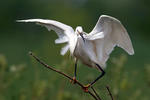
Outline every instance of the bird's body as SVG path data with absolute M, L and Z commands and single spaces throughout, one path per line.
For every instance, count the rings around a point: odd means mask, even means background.
M 134 52 L 130 38 L 126 30 L 119 20 L 116 19 L 116 18 L 105 15 L 101 15 L 97 23 L 91 32 L 88 34 L 84 32 L 81 26 L 78 26 L 75 31 L 74 31 L 72 27 L 69 26 L 64 24 L 57 21 L 52 20 L 36 19 L 22 20 L 18 20 L 18 22 L 35 22 L 41 25 L 46 27 L 50 32 L 50 30 L 54 30 L 57 34 L 59 38 L 55 40 L 56 45 L 57 44 L 62 43 L 66 43 L 66 46 L 62 48 L 61 53 L 61 55 L 64 55 L 70 48 L 70 51 L 71 55 L 75 57 L 78 61 L 79 60 L 86 65 L 90 67 L 92 67 L 100 69 L 103 73 L 92 83 L 91 84 L 95 83 L 98 79 L 104 75 L 103 67 L 104 69 L 106 66 L 106 62 L 108 59 L 110 54 L 114 48 L 116 46 L 120 47 L 125 50 L 128 54 L 132 55 L 135 53 Z
M 83 63 L 88 66 L 90 67 L 94 67 L 95 65 L 94 66 L 93 62 L 96 62 L 92 60 L 91 57 L 88 56 L 87 52 L 85 52 L 85 48 L 86 50 L 88 46 L 94 46 L 88 41 L 87 41 L 84 43 L 82 39 L 83 38 L 78 37 L 78 40 L 74 51 L 73 54 L 76 58 L 81 60 L 82 62 Z M 95 56 L 95 52 L 91 52 L 94 54 Z M 92 51 L 94 51 L 93 49 Z

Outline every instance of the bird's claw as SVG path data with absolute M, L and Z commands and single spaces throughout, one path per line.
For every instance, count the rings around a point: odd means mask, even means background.
M 88 84 L 83 87 L 84 92 L 88 92 L 89 90 L 88 89 L 91 85 L 92 84 Z
M 73 84 L 75 84 L 77 82 L 76 77 L 71 78 L 74 79 L 69 81 Z

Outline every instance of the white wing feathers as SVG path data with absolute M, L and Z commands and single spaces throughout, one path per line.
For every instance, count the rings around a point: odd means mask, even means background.
M 96 25 L 86 38 L 87 40 L 91 40 L 90 41 L 95 43 L 96 47 L 96 53 L 98 57 L 97 56 L 98 62 L 99 62 L 101 66 L 105 66 L 105 63 L 109 57 L 109 55 L 112 51 L 116 45 L 124 49 L 128 54 L 133 55 L 134 53 L 134 52 L 131 41 L 126 30 L 119 20 L 116 19 L 112 17 L 105 15 L 101 15 Z
M 84 37 L 89 40 L 94 40 L 102 38 L 104 38 L 104 36 L 103 32 L 96 32 L 98 33 L 93 34 L 95 33 L 91 34 L 86 34 Z
M 66 44 L 61 50 L 61 55 L 65 55 L 69 48 L 69 44 Z
M 118 46 L 124 49 L 128 54 L 133 55 L 134 54 L 134 50 L 129 36 L 126 30 L 121 23 L 120 23 L 114 22 L 116 23 L 113 23 L 112 27 L 114 35 L 112 35 L 112 38 L 116 40 L 113 40 L 116 42 L 117 46 Z
M 69 41 L 69 39 L 65 36 L 63 36 L 55 40 L 55 42 L 56 44 L 65 43 Z
M 55 42 L 56 44 L 69 42 L 69 38 L 70 38 L 74 35 L 74 31 L 72 27 L 69 26 L 64 24 L 57 21 L 51 20 L 37 19 L 29 19 L 27 20 L 17 20 L 17 22 L 34 22 L 40 25 L 45 26 L 50 32 L 50 30 L 54 30 L 57 34 L 59 38 L 55 40 Z M 69 48 L 69 44 L 68 44 L 63 48 L 62 49 L 61 54 L 63 55 L 67 52 Z

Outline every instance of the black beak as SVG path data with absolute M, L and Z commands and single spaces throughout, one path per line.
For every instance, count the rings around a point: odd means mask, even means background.
M 83 33 L 81 33 L 77 30 L 79 34 L 85 43 L 85 38 L 83 37 Z
M 85 43 L 85 39 L 82 33 L 79 33 L 79 34 Z

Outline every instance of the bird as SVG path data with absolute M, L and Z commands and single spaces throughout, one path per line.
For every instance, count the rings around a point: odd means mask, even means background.
M 70 53 L 75 59 L 75 64 L 74 75 L 73 79 L 74 83 L 78 80 L 76 80 L 77 72 L 77 65 L 78 61 L 80 61 L 84 64 L 89 67 L 98 69 L 101 73 L 100 74 L 95 80 L 84 86 L 84 91 L 86 91 L 87 92 L 89 87 L 93 86 L 97 81 L 105 75 L 105 71 L 104 70 L 106 67 L 106 63 L 109 58 L 109 56 L 116 46 L 121 48 L 126 51 L 129 55 L 133 55 L 134 53 L 134 51 L 131 40 L 129 36 L 127 31 L 123 25 L 117 18 L 107 15 L 101 15 L 98 20 L 95 26 L 92 30 L 92 31 L 88 33 L 84 32 L 82 26 L 77 26 L 75 30 L 70 26 L 65 24 L 58 21 L 45 19 L 33 19 L 21 20 L 17 20 L 17 22 L 34 22 L 40 25 L 44 26 L 50 31 L 52 30 L 56 32 L 58 36 L 58 37 L 55 41 L 56 45 L 57 44 L 65 43 L 66 45 L 62 48 L 60 54 L 63 55 L 64 55 L 68 52 L 66 51 L 70 51 Z

